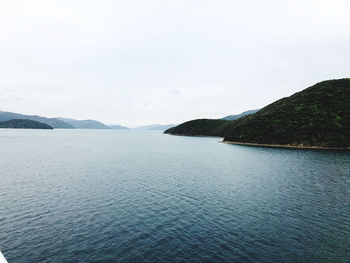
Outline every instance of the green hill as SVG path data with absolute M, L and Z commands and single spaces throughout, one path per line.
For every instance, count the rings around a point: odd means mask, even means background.
M 175 135 L 200 136 L 211 136 L 224 137 L 229 130 L 232 124 L 232 121 L 225 120 L 219 119 L 199 119 L 195 120 L 189 121 L 167 130 L 163 133 Z
M 242 117 L 227 124 L 222 121 L 214 120 L 196 120 L 182 124 L 166 131 L 166 133 L 184 135 L 207 135 L 224 137 L 224 141 L 248 143 L 284 145 L 301 146 L 339 147 L 343 148 L 350 147 L 350 79 L 341 79 L 337 80 L 330 80 L 319 83 L 293 95 L 279 100 L 265 107 L 256 113 Z
M 53 129 L 52 127 L 46 124 L 39 122 L 31 120 L 25 119 L 11 119 L 13 120 L 3 121 L 5 122 L 0 122 L 0 128 L 6 128 L 25 129 Z
M 69 124 L 56 118 L 48 118 L 35 115 L 26 115 L 10 112 L 6 112 L 0 111 L 0 122 L 2 121 L 6 121 L 14 119 L 24 119 L 31 120 L 39 122 L 44 123 L 54 128 L 72 129 L 73 127 Z

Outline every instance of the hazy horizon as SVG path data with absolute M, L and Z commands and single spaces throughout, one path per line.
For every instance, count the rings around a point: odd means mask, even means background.
M 1 65 L 0 88 L 0 110 L 49 117 L 62 117 L 78 119 L 94 119 L 105 123 L 133 127 L 142 125 L 179 123 L 196 118 L 220 118 L 230 114 L 238 114 L 247 110 L 261 108 L 276 100 L 302 90 L 323 80 L 349 77 L 350 57 L 350 17 L 348 13 L 350 5 L 348 1 L 238 1 L 203 1 L 195 0 L 163 1 L 159 0 L 143 1 L 78 1 L 14 1 L 3 3 L 0 12 L 0 31 L 1 35 L 0 50 Z

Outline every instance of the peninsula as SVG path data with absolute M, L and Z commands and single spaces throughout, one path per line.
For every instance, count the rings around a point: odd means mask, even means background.
M 268 105 L 255 113 L 247 115 L 232 121 L 226 120 L 216 120 L 202 119 L 190 121 L 165 131 L 166 134 L 201 136 L 199 135 L 224 137 L 223 141 L 251 145 L 301 147 L 350 148 L 350 78 L 345 79 L 329 80 L 318 83 L 313 86 L 308 88 L 289 97 L 283 98 L 273 103 Z

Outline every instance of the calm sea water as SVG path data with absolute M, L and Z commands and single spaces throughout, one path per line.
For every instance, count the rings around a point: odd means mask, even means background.
M 0 130 L 0 249 L 10 263 L 117 262 L 350 262 L 350 153 L 345 151 L 328 151 L 262 148 L 221 144 L 218 138 L 183 137 L 164 135 L 158 132 L 140 132 L 107 130 Z

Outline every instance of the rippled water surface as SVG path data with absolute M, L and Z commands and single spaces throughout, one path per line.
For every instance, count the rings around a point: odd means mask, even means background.
M 330 151 L 260 148 L 218 143 L 218 138 L 183 137 L 164 135 L 158 132 L 142 132 L 107 130 L 0 130 L 0 249 L 7 258 L 9 263 L 117 262 L 350 262 L 350 153 L 345 151 Z

